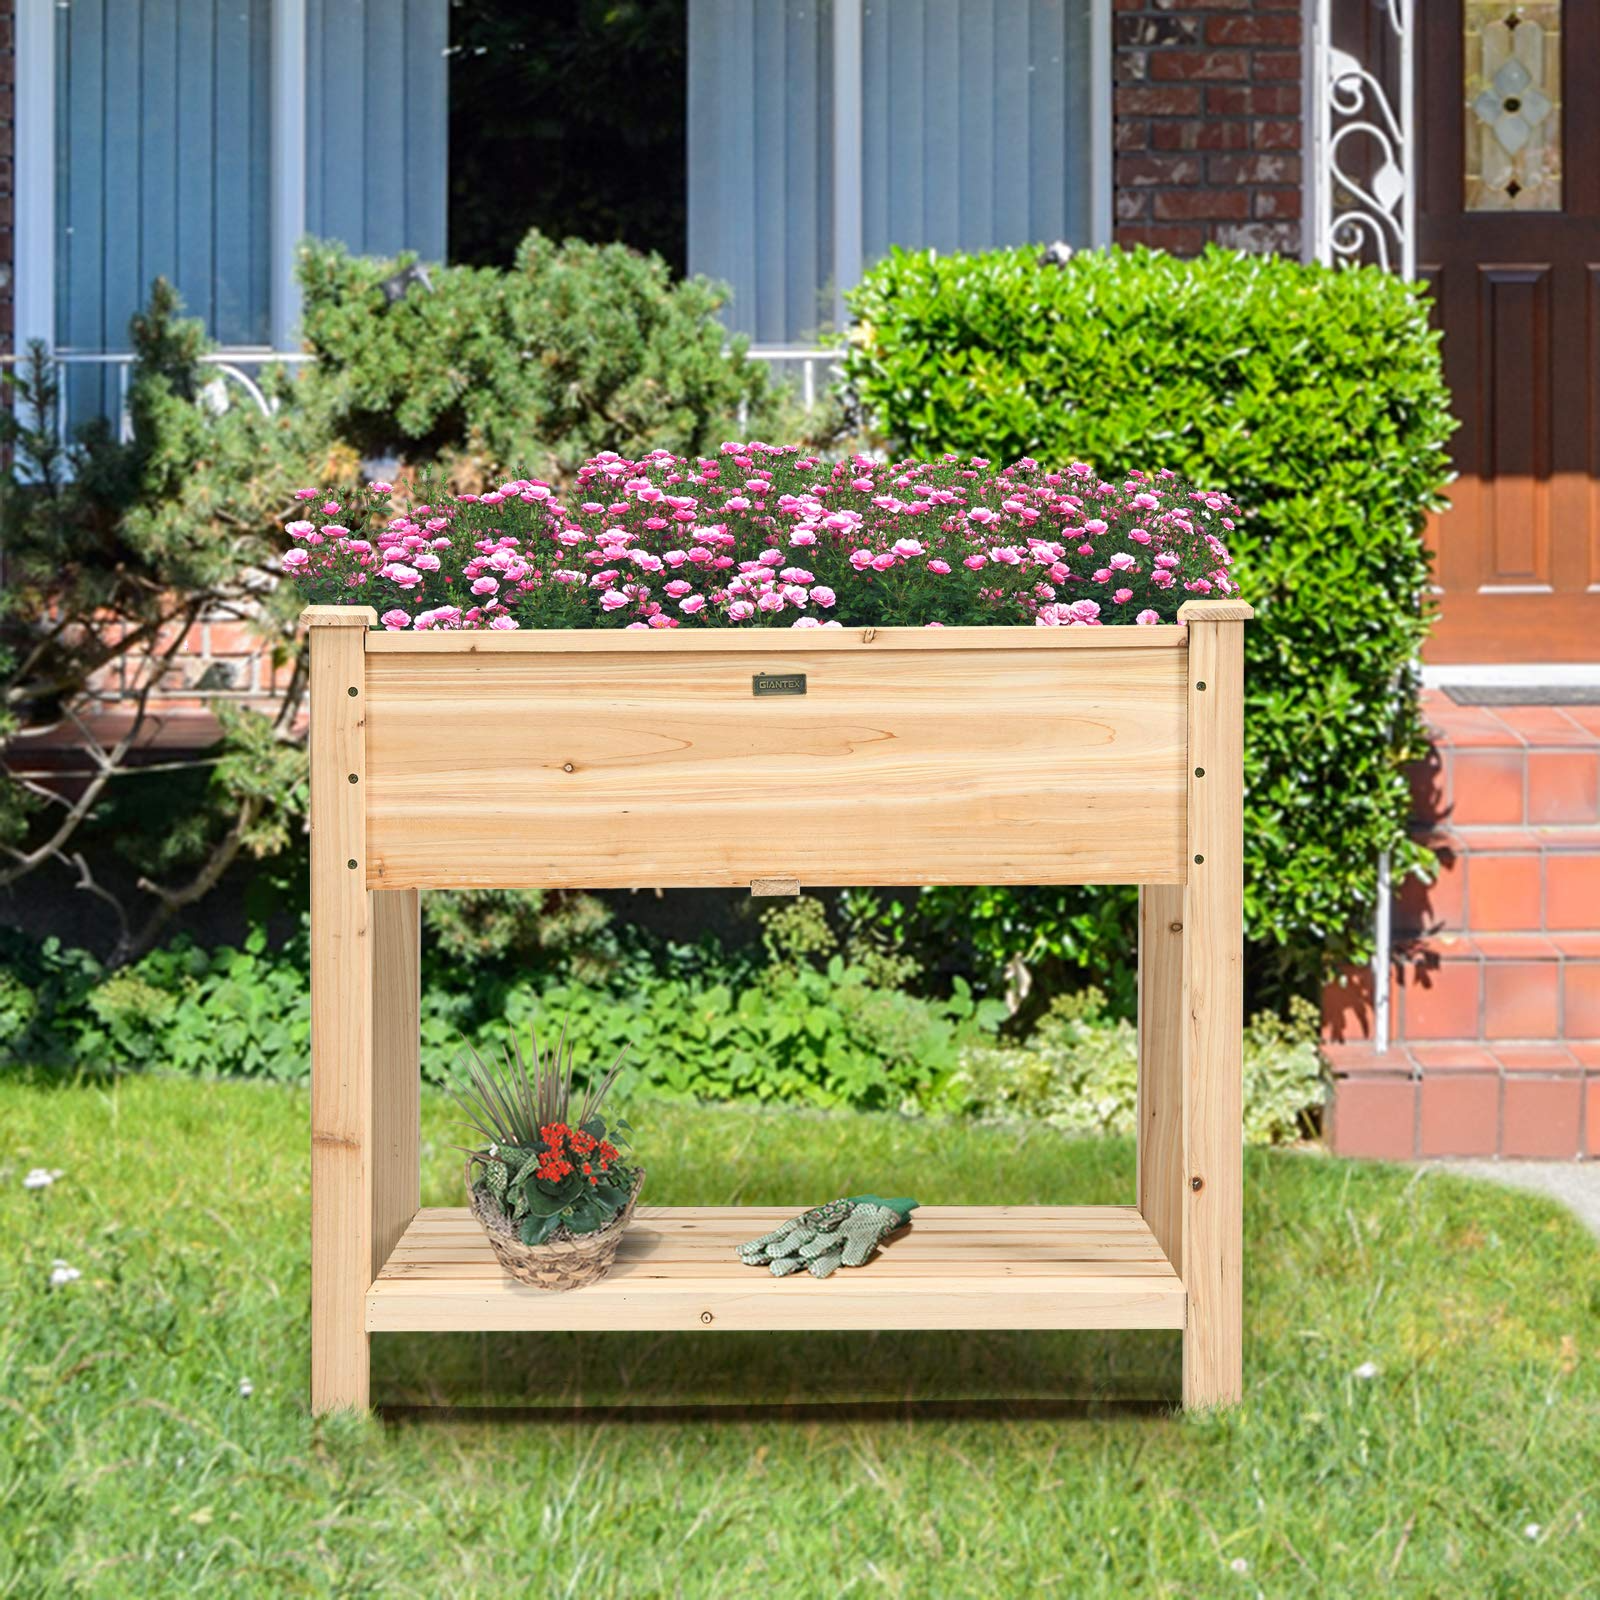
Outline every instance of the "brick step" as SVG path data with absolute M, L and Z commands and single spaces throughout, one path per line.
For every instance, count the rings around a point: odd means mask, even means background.
M 1463 1156 L 1551 1159 L 1600 1158 L 1600 1043 L 1484 1045 L 1462 1041 L 1397 1046 L 1381 1054 L 1370 1044 L 1325 1047 L 1335 1078 L 1327 1119 L 1328 1138 L 1335 1154 L 1391 1160 Z
M 1396 935 L 1481 931 L 1487 933 L 1545 932 L 1554 933 L 1600 932 L 1600 827 L 1599 826 L 1439 827 L 1417 830 L 1416 838 L 1436 854 L 1439 868 L 1432 884 L 1411 877 L 1400 885 L 1393 904 Z
M 1396 949 L 1392 968 L 1390 1042 L 1414 1044 L 1420 1041 L 1600 1041 L 1600 932 L 1448 934 L 1412 940 Z M 1350 969 L 1323 990 L 1323 1039 L 1336 1045 L 1369 1042 L 1373 1039 L 1374 1013 L 1371 968 Z
M 1428 759 L 1412 768 L 1413 816 L 1420 825 L 1459 828 L 1470 826 L 1600 825 L 1600 706 L 1459 707 L 1435 690 L 1424 694 L 1424 712 L 1436 741 Z

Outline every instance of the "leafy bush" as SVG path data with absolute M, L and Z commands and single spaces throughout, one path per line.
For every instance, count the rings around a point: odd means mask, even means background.
M 699 973 L 668 950 L 666 963 L 677 975 L 661 976 L 650 959 L 636 956 L 595 984 L 549 973 L 522 981 L 433 965 L 425 975 L 421 1019 L 423 1075 L 434 1084 L 449 1081 L 463 1040 L 489 1054 L 560 1015 L 581 1060 L 609 1059 L 628 1046 L 624 1089 L 711 1099 L 741 1098 L 856 1107 L 943 1106 L 963 1048 L 989 1038 L 1004 1012 L 996 1001 L 977 1001 L 959 980 L 949 999 L 927 1000 L 872 985 L 868 973 L 835 955 L 825 965 L 776 966 L 732 982 Z M 204 951 L 182 940 L 109 977 L 82 953 L 12 949 L 0 974 L 0 1013 L 17 1017 L 19 1031 L 7 1042 L 9 1057 L 99 1072 L 142 1070 L 297 1080 L 308 1072 L 310 1036 L 305 934 L 275 947 L 256 929 L 242 947 Z
M 534 230 L 521 242 L 513 268 L 437 267 L 391 304 L 382 287 L 396 263 L 348 255 L 341 245 L 312 245 L 301 254 L 302 336 L 318 360 L 313 380 L 343 436 L 370 457 L 397 453 L 414 462 L 441 456 L 472 456 L 480 469 L 498 474 L 512 467 L 560 480 L 603 448 L 637 455 L 662 446 L 676 453 L 704 452 L 745 426 L 759 434 L 781 433 L 790 402 L 759 363 L 749 361 L 716 318 L 727 291 L 701 278 L 673 282 L 663 261 L 616 244 L 556 243 Z
M 154 691 L 167 684 L 194 625 L 203 618 L 237 618 L 286 661 L 295 652 L 292 591 L 274 596 L 281 520 L 299 483 L 339 481 L 355 460 L 335 447 L 317 411 L 302 404 L 305 386 L 267 378 L 264 386 L 279 406 L 267 416 L 253 403 L 228 404 L 199 322 L 182 317 L 177 292 L 157 278 L 147 307 L 130 322 L 129 437 L 122 439 L 103 419 L 62 437 L 57 373 L 37 343 L 16 370 L 0 377 L 0 544 L 5 554 L 5 582 L 0 587 L 0 741 L 67 728 L 83 783 L 49 784 L 24 771 L 0 765 L 0 889 L 65 871 L 110 910 L 112 964 L 139 956 L 234 865 L 284 851 L 305 809 L 305 760 L 294 731 L 305 693 L 304 673 L 295 674 L 274 715 L 214 702 L 221 738 L 208 752 L 171 750 L 161 766 L 183 801 L 135 824 L 129 791 L 147 789 L 151 724 L 162 709 Z M 130 889 L 125 872 L 95 870 L 105 856 L 120 856 L 138 875 Z M 114 682 L 118 716 L 106 719 L 103 696 Z
M 1231 537 L 1236 578 L 1258 614 L 1248 633 L 1246 911 L 1257 958 L 1291 986 L 1308 985 L 1319 964 L 1366 957 L 1380 851 L 1391 851 L 1397 874 L 1427 863 L 1406 834 L 1410 798 L 1403 768 L 1425 748 L 1413 664 L 1426 631 L 1427 560 L 1421 530 L 1448 476 L 1445 446 L 1453 425 L 1425 291 L 1375 269 L 1347 271 L 1212 250 L 1192 261 L 1141 250 L 1082 253 L 1063 267 L 1039 267 L 1033 249 L 970 256 L 896 253 L 872 270 L 850 301 L 857 321 L 846 380 L 897 450 L 1090 460 L 1106 476 L 1159 467 L 1227 487 L 1252 513 Z
M 670 1097 L 1040 1118 L 1074 1131 L 1130 1133 L 1135 1117 L 1136 1041 L 1130 1024 L 1110 1018 L 1099 990 L 1056 1000 L 1026 1045 L 1000 1045 L 995 1032 L 1007 1010 L 997 999 L 977 999 L 958 977 L 948 998 L 929 1000 L 876 984 L 870 969 L 847 961 L 815 900 L 767 913 L 768 966 L 706 970 L 684 950 L 626 954 L 596 983 L 547 973 L 521 981 L 438 966 L 425 971 L 422 999 L 422 1072 L 431 1084 L 459 1083 L 457 1064 L 464 1041 L 486 1058 L 525 1041 L 532 1026 L 548 1044 L 552 1020 L 560 1017 L 578 1061 L 609 1063 L 627 1049 L 620 1089 Z M 181 941 L 109 976 L 84 954 L 7 938 L 0 959 L 0 1021 L 8 1024 L 4 1058 L 108 1075 L 135 1070 L 299 1081 L 308 1073 L 310 1036 L 305 934 L 274 946 L 259 929 L 243 945 L 208 953 Z M 1292 1138 L 1322 1095 L 1314 1009 L 1297 1000 L 1288 1023 L 1267 1015 L 1253 1020 L 1245 1037 L 1246 1132 L 1253 1143 Z
M 1137 1126 L 1137 1038 L 1128 1020 L 1107 1018 L 1101 993 L 1091 989 L 1056 1001 L 1029 1042 L 1020 1048 L 985 1046 L 964 1051 L 961 1070 L 949 1087 L 951 1096 L 979 1115 L 1043 1120 L 1074 1133 L 1134 1134 Z M 1318 1017 L 1310 1001 L 1295 999 L 1288 1023 L 1272 1014 L 1255 1017 L 1245 1031 L 1243 1073 L 1245 1142 L 1267 1144 L 1294 1140 L 1309 1131 L 1312 1115 L 1325 1100 L 1324 1072 L 1317 1044 Z

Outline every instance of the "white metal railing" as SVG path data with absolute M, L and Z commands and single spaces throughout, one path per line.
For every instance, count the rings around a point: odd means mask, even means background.
M 751 345 L 746 352 L 748 358 L 767 364 L 778 378 L 796 382 L 805 412 L 816 408 L 823 388 L 841 374 L 842 347 L 832 346 Z M 275 403 L 267 397 L 258 380 L 264 368 L 308 364 L 317 359 L 313 353 L 252 347 L 220 350 L 202 355 L 200 363 L 217 369 L 219 391 L 230 382 L 238 386 L 265 416 L 272 413 Z M 136 359 L 132 352 L 55 351 L 50 360 L 59 369 L 88 366 L 116 370 L 116 420 L 119 440 L 126 443 L 131 437 L 131 421 L 127 405 L 132 365 Z M 57 424 L 64 436 L 68 428 L 70 395 L 64 383 L 57 398 Z M 25 354 L 0 354 L 0 367 L 21 367 L 27 359 Z M 220 392 L 211 401 L 219 407 L 226 403 L 225 392 Z M 740 424 L 747 419 L 741 407 Z
M 221 350 L 200 356 L 200 363 L 218 370 L 213 392 L 207 402 L 220 409 L 227 404 L 226 385 L 231 382 L 239 387 L 263 415 L 271 415 L 276 405 L 261 388 L 259 379 L 263 369 L 275 366 L 292 366 L 316 360 L 310 353 L 250 347 Z M 84 352 L 59 350 L 51 353 L 50 360 L 61 375 L 64 369 L 90 367 L 116 371 L 116 420 L 119 440 L 125 443 L 131 438 L 131 419 L 127 408 L 132 366 L 136 359 L 132 352 Z M 64 437 L 68 430 L 70 397 L 66 382 L 61 383 L 57 399 L 57 427 Z M 26 353 L 0 355 L 0 366 L 19 367 L 28 361 Z
M 1333 0 L 1317 0 L 1312 10 L 1311 115 L 1308 121 L 1311 244 L 1313 256 L 1326 264 L 1358 264 L 1368 260 L 1411 279 L 1416 273 L 1415 0 L 1371 0 L 1392 44 L 1392 67 L 1375 58 L 1364 62 L 1333 44 Z
M 843 346 L 793 346 L 774 344 L 758 344 L 747 347 L 746 356 L 768 365 L 777 379 L 797 379 L 803 409 L 808 412 L 817 406 L 820 396 L 819 375 L 823 381 L 823 386 L 842 375 Z M 746 420 L 746 409 L 741 407 L 739 419 L 742 425 Z

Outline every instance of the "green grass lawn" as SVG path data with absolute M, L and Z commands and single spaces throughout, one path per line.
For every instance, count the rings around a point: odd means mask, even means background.
M 1252 1153 L 1247 1168 L 1245 1404 L 1227 1415 L 1175 1416 L 1179 1349 L 1172 1334 L 391 1336 L 374 1340 L 374 1393 L 388 1420 L 307 1417 L 307 1103 L 303 1090 L 132 1079 L 111 1087 L 0 1087 L 0 1595 L 307 1594 L 610 1596 L 1370 1595 L 1600 1595 L 1600 1249 L 1552 1203 L 1439 1175 L 1284 1153 Z M 812 1201 L 863 1187 L 945 1203 L 1126 1201 L 1133 1163 L 1128 1145 L 943 1123 L 642 1106 L 636 1116 L 655 1203 Z M 448 1109 L 425 1104 L 425 1203 L 460 1203 Z M 26 1192 L 22 1176 L 36 1165 L 64 1171 L 52 1188 Z M 50 1288 L 58 1258 L 83 1275 Z

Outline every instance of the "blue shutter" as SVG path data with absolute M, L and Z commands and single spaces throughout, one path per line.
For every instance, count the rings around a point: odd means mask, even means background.
M 688 172 L 690 269 L 730 283 L 735 298 L 725 317 L 730 327 L 765 343 L 807 343 L 831 317 L 834 258 L 834 173 L 860 167 L 861 249 L 867 265 L 894 247 L 971 250 L 1063 239 L 1082 245 L 1092 239 L 1092 77 L 1110 65 L 1093 59 L 1090 0 L 854 0 L 861 5 L 861 149 L 833 151 L 834 44 L 832 0 L 689 0 Z
M 831 139 L 832 107 L 832 18 L 829 0 L 691 0 L 689 11 L 688 158 L 689 270 L 723 280 L 733 289 L 733 302 L 726 315 L 730 326 L 762 342 L 791 342 L 808 336 L 829 318 L 833 247 Z
M 56 0 L 56 345 L 63 354 L 127 350 L 129 318 L 145 304 L 154 277 L 168 277 L 216 342 L 236 348 L 269 344 L 273 254 L 297 242 L 273 239 L 271 221 L 273 0 Z M 307 231 L 383 255 L 410 248 L 431 261 L 445 256 L 448 0 L 307 0 Z M 68 364 L 67 413 L 73 420 L 118 413 L 117 370 Z
M 354 251 L 389 256 L 409 249 L 428 261 L 441 261 L 445 253 L 448 13 L 446 0 L 307 0 L 307 233 L 343 241 Z
M 63 352 L 125 351 L 129 318 L 145 303 L 154 277 L 167 276 L 216 340 L 237 345 L 263 344 L 268 336 L 268 218 L 270 162 L 267 68 L 272 0 L 72 0 L 56 7 L 57 138 L 56 343 Z M 68 377 L 68 415 L 116 414 L 118 394 L 116 372 L 76 366 Z

